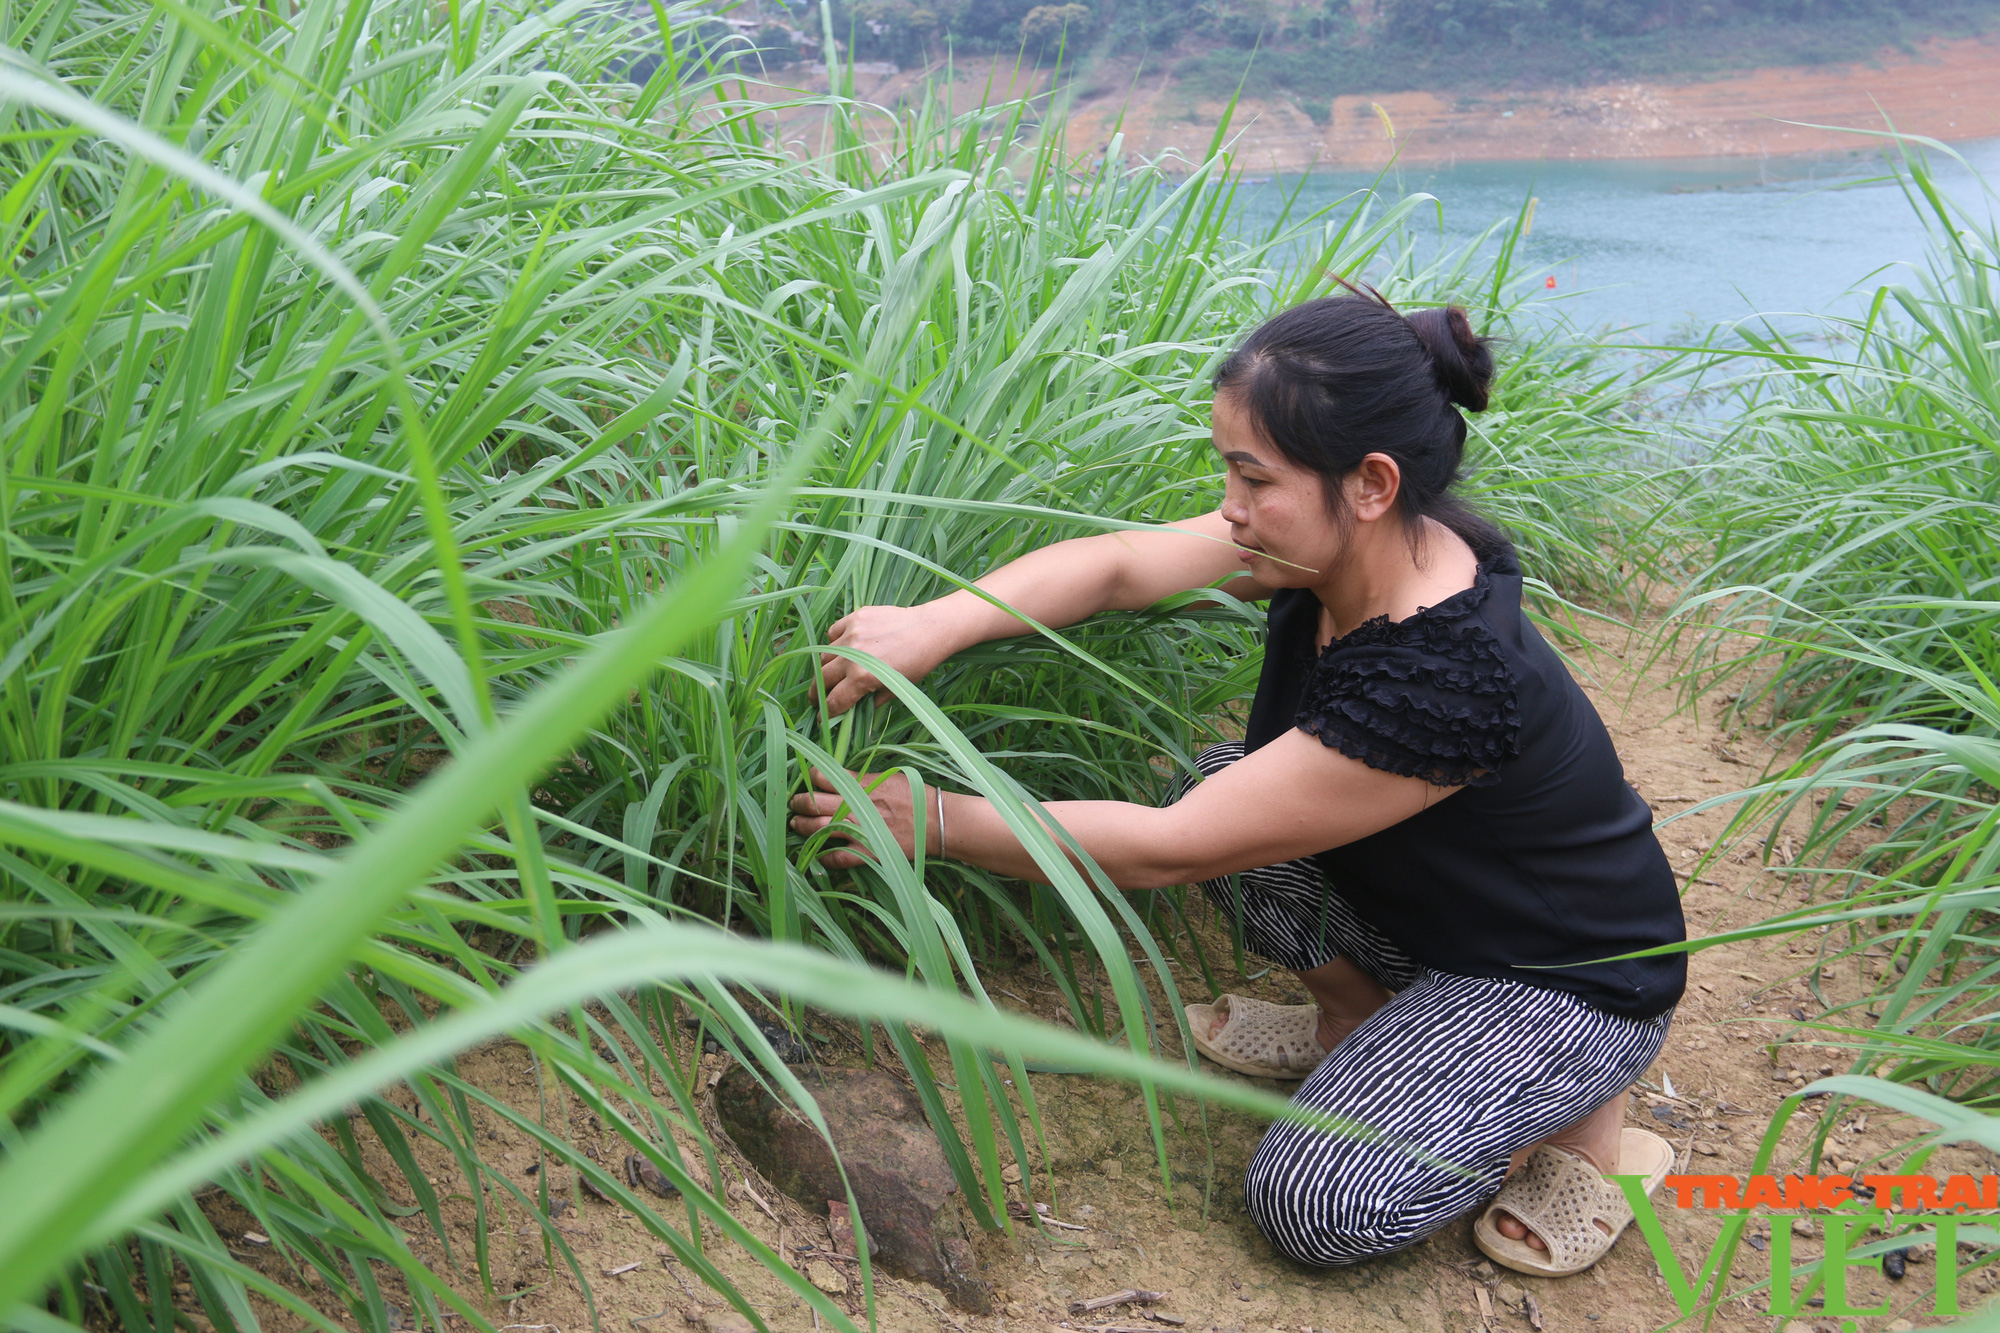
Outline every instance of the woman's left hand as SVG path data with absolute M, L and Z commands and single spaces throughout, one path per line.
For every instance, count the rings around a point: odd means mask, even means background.
M 870 792 L 871 800 L 905 856 L 914 856 L 915 828 L 912 785 L 899 774 L 851 774 Z M 831 826 L 833 835 L 853 841 L 859 837 L 859 830 L 845 816 L 836 824 L 833 816 L 846 805 L 827 776 L 817 769 L 810 772 L 815 791 L 794 796 L 789 803 L 794 816 L 789 823 L 794 832 L 806 837 Z M 846 868 L 868 863 L 872 858 L 854 850 L 829 850 L 822 854 L 822 863 L 831 868 Z M 936 788 L 927 787 L 927 838 L 933 847 L 937 844 Z

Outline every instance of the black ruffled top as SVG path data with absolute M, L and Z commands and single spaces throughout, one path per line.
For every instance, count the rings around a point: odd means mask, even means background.
M 1366 621 L 1322 650 L 1302 689 L 1294 724 L 1350 757 L 1381 770 L 1422 778 L 1441 787 L 1498 783 L 1500 764 L 1518 754 L 1520 717 L 1513 679 L 1497 638 L 1469 615 L 1489 596 L 1492 578 L 1482 565 L 1473 587 L 1398 623 L 1382 616 Z
M 1482 560 L 1473 586 L 1400 622 L 1378 616 L 1318 650 L 1319 604 L 1309 591 L 1285 589 L 1271 600 L 1265 663 L 1245 734 L 1252 750 L 1295 727 L 1368 766 L 1455 790 L 1408 821 L 1315 857 L 1333 889 L 1417 962 L 1447 973 L 1512 979 L 1568 991 L 1609 1012 L 1646 1019 L 1676 1003 L 1686 983 L 1683 953 L 1607 963 L 1606 958 L 1685 939 L 1676 880 L 1651 828 L 1651 809 L 1628 783 L 1602 720 L 1562 663 L 1521 612 L 1522 576 L 1510 548 Z

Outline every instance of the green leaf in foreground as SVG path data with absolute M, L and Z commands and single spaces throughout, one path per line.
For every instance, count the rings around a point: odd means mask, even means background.
M 381 918 L 505 801 L 726 605 L 787 497 L 783 484 L 771 487 L 721 549 L 496 728 L 471 742 L 459 757 L 418 788 L 398 815 L 329 866 L 321 881 L 243 943 L 126 1053 L 60 1106 L 0 1164 L 0 1197 L 12 1201 L 0 1214 L 0 1309 L 33 1292 L 98 1231 L 97 1221 L 137 1175 L 174 1148 L 198 1124 L 203 1112 L 344 967 Z M 803 447 L 787 468 L 793 480 L 811 458 Z

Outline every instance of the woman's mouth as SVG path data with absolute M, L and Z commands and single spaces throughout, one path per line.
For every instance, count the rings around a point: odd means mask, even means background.
M 1266 554 L 1262 549 L 1242 542 L 1236 542 L 1240 560 L 1246 563 Z

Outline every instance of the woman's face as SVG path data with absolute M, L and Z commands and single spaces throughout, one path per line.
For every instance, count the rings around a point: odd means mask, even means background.
M 1231 394 L 1217 394 L 1212 409 L 1212 441 L 1226 468 L 1226 483 L 1221 515 L 1231 526 L 1231 535 L 1250 574 L 1266 587 L 1306 587 L 1321 584 L 1340 561 L 1344 537 L 1329 510 L 1320 476 L 1291 462 L 1255 430 L 1247 414 Z

